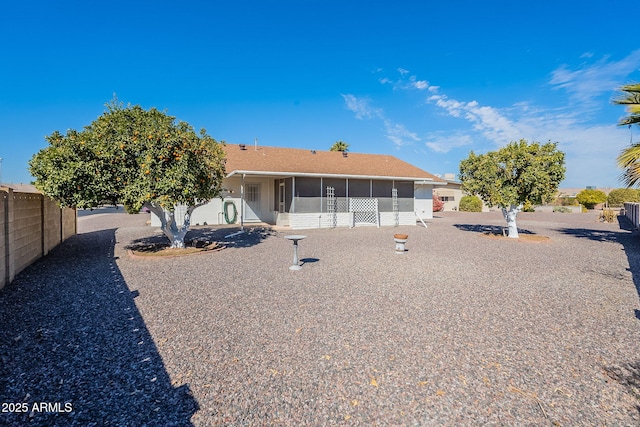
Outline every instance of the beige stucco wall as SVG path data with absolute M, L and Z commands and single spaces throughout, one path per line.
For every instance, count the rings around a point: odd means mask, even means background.
M 21 192 L 15 192 L 8 188 L 0 188 L 0 289 L 10 282 L 17 274 L 36 260 L 45 255 L 52 249 L 67 238 L 76 233 L 76 211 L 72 209 L 60 209 L 55 202 L 39 193 Z

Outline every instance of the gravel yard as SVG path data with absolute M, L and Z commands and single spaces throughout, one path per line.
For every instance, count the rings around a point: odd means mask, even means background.
M 79 217 L 79 233 L 22 273 L 0 293 L 0 400 L 3 404 L 0 425 L 224 426 L 369 426 L 494 425 L 631 426 L 640 424 L 640 238 L 621 224 L 599 223 L 596 214 L 520 213 L 517 221 L 522 235 L 548 235 L 548 241 L 539 242 L 487 237 L 483 232 L 500 232 L 505 223 L 500 213 L 439 213 L 428 226 L 288 231 L 257 228 L 225 240 L 236 228 L 196 227 L 190 236 L 216 239 L 228 245 L 223 251 L 169 258 L 130 258 L 126 247 L 157 235 L 157 230 L 144 225 L 148 216 L 107 212 Z M 303 269 L 290 272 L 293 250 L 285 234 L 306 234 L 298 249 Z M 407 253 L 395 254 L 393 233 L 408 233 Z M 58 404 L 42 412 L 39 403 Z

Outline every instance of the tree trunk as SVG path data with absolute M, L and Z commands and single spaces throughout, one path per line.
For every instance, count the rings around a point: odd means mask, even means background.
M 516 223 L 516 219 L 517 215 L 521 210 L 523 206 L 522 204 L 518 205 L 511 204 L 508 210 L 503 207 L 502 211 L 508 226 L 508 238 L 519 238 L 518 231 Z
M 166 210 L 159 206 L 149 203 L 145 203 L 145 206 L 160 219 L 161 225 L 161 229 L 170 242 L 170 248 L 185 248 L 185 239 L 190 227 L 190 218 L 193 211 L 197 206 L 189 206 L 183 220 L 183 223 L 179 228 L 175 219 L 175 210 L 170 211 Z

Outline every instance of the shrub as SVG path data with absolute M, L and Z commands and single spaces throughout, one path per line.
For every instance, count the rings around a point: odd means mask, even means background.
M 615 222 L 617 217 L 617 213 L 614 210 L 610 209 L 604 209 L 602 213 L 600 215 L 600 221 L 605 222 L 611 223 Z
M 553 212 L 565 213 L 569 213 L 572 212 L 571 209 L 568 208 L 564 206 L 556 206 L 553 208 Z
M 564 196 L 556 199 L 556 204 L 558 204 L 562 206 L 576 206 L 579 204 L 576 199 L 575 197 Z
M 636 189 L 628 188 L 619 188 L 611 191 L 608 196 L 608 203 L 610 207 L 622 207 L 625 202 L 633 202 L 635 203 L 640 202 L 640 191 Z
M 589 209 L 594 209 L 595 205 L 607 201 L 607 195 L 603 191 L 599 190 L 589 189 L 585 189 L 578 193 L 575 199 L 586 208 Z
M 482 201 L 476 196 L 468 195 L 464 195 L 460 200 L 459 206 L 459 210 L 465 212 L 482 212 Z

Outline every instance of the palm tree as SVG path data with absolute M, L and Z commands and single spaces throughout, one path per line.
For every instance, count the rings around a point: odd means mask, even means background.
M 633 144 L 629 147 L 624 149 L 620 154 L 617 159 L 618 166 L 625 170 L 621 176 L 621 180 L 629 187 L 637 185 L 640 181 L 640 143 Z M 625 105 L 629 115 L 621 120 L 619 125 L 627 125 L 630 127 L 634 124 L 640 125 L 640 84 L 635 83 L 622 86 L 621 89 L 623 93 L 620 97 L 614 100 L 614 104 Z
M 346 143 L 340 140 L 336 142 L 331 146 L 330 151 L 334 151 L 347 152 L 349 144 Z
M 619 124 L 623 125 L 640 124 L 640 82 L 635 84 L 629 84 L 623 86 L 619 89 L 623 92 L 622 96 L 613 101 L 614 104 L 622 105 L 626 105 L 629 116 L 622 119 Z

